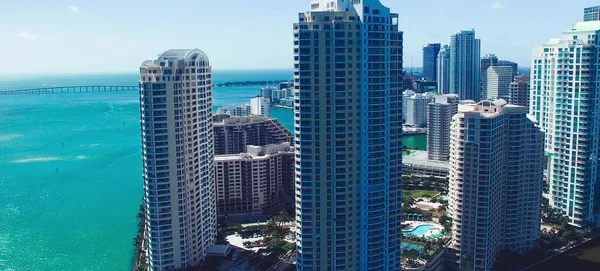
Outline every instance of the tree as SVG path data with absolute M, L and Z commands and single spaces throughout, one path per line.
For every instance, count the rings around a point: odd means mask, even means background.
M 273 218 L 278 224 L 280 226 L 293 220 L 293 218 L 284 210 L 282 210 L 278 215 Z
M 443 205 L 440 205 L 437 209 L 438 212 L 441 213 L 445 213 L 447 211 L 447 207 L 446 206 L 442 204 Z
M 412 196 L 408 195 L 407 195 L 402 198 L 402 211 L 405 213 L 409 212 L 412 207 L 415 203 L 415 200 Z
M 417 250 L 413 249 L 409 249 L 411 250 L 408 250 L 403 253 L 402 254 L 403 257 L 410 259 L 418 258 L 420 254 Z

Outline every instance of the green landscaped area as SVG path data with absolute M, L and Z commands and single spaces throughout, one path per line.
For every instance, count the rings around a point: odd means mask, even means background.
M 405 191 L 414 198 L 425 197 L 432 197 L 440 192 L 433 190 L 403 190 Z

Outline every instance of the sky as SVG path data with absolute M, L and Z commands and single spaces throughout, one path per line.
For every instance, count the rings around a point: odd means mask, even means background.
M 265 69 L 291 69 L 293 58 L 293 23 L 298 21 L 298 13 L 309 10 L 310 0 L 44 0 L 0 0 L 0 57 L 3 63 L 0 67 L 0 74 L 61 73 L 93 73 L 136 72 L 143 60 L 154 59 L 163 51 L 173 48 L 199 48 L 209 56 L 213 69 L 230 70 Z M 398 14 L 400 27 L 404 34 L 404 68 L 422 66 L 422 47 L 428 43 L 449 43 L 450 35 L 461 30 L 475 29 L 477 37 L 482 40 L 482 54 L 494 53 L 501 59 L 512 60 L 524 66 L 530 66 L 532 47 L 547 42 L 550 38 L 557 37 L 583 18 L 583 8 L 600 4 L 597 0 L 568 0 L 557 6 L 549 0 L 379 0 Z

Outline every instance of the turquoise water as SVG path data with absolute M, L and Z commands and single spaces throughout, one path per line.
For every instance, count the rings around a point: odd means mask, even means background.
M 437 227 L 433 225 L 427 224 L 423 224 L 425 225 L 420 225 L 413 229 L 409 231 L 403 231 L 404 234 L 416 236 L 420 237 L 421 236 L 425 235 L 428 231 L 433 229 L 437 229 Z
M 141 156 L 138 93 L 131 92 L 64 94 L 32 96 L 0 96 L 0 271 L 59 270 L 126 270 L 130 268 L 133 250 L 132 241 L 136 233 L 136 214 L 142 197 Z M 73 85 L 137 85 L 137 74 L 104 75 L 0 76 L 0 90 Z M 214 72 L 214 82 L 256 80 L 291 80 L 292 71 L 256 71 Z M 214 107 L 244 103 L 257 94 L 260 86 L 214 88 Z M 293 132 L 293 115 L 290 109 L 273 108 L 271 114 Z
M 136 233 L 136 214 L 142 197 L 141 156 L 138 93 L 131 92 L 63 94 L 36 96 L 0 96 L 0 270 L 128 270 L 131 264 L 133 249 L 132 240 Z M 56 85 L 137 85 L 137 76 L 133 74 L 124 75 L 64 76 L 0 76 L 0 90 L 38 87 Z M 257 94 L 260 87 L 235 87 L 231 88 L 214 88 L 214 107 L 245 102 Z M 239 80 L 289 80 L 292 72 L 286 71 L 215 73 L 215 82 Z M 273 109 L 273 116 L 282 117 L 285 127 L 293 127 L 291 110 Z

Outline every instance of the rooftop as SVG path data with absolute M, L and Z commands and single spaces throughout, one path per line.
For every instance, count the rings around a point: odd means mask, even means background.
M 419 166 L 431 168 L 436 168 L 448 170 L 451 168 L 448 162 L 438 161 L 428 159 L 428 151 L 423 151 L 411 150 L 409 155 L 403 155 L 402 159 L 403 164 Z
M 588 32 L 595 31 L 600 31 L 600 21 L 588 21 L 586 22 L 580 22 L 576 23 L 576 24 L 571 31 L 567 31 L 566 33 Z

